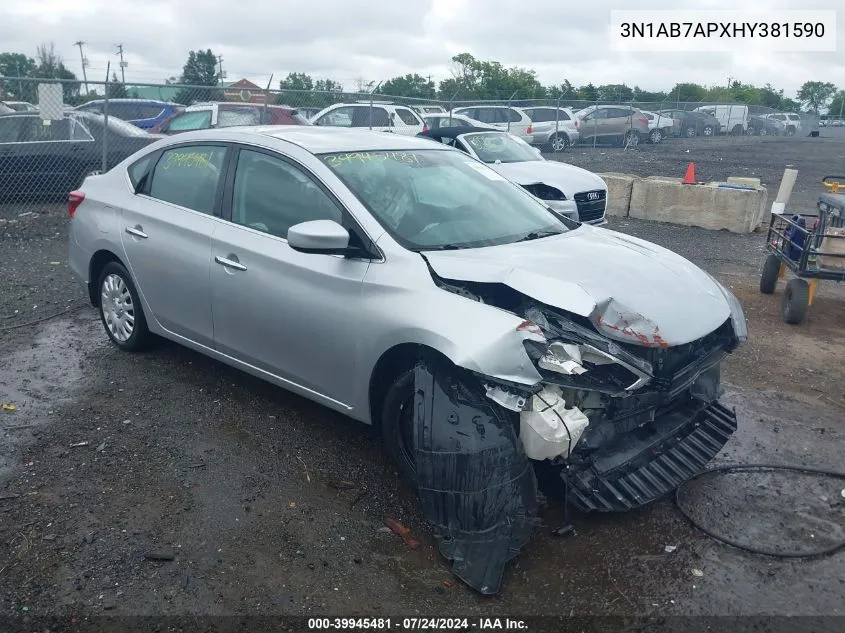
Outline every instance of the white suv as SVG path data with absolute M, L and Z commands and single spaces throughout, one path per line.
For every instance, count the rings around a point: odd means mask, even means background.
M 766 118 L 776 122 L 778 126 L 782 128 L 785 135 L 791 136 L 796 134 L 801 131 L 801 119 L 799 115 L 794 113 L 777 113 L 766 115 Z
M 523 112 L 513 107 L 498 105 L 477 105 L 452 109 L 454 113 L 461 114 L 495 127 L 506 130 L 530 144 L 533 143 L 533 137 L 532 120 Z
M 408 107 L 387 102 L 373 101 L 372 105 L 368 102 L 335 104 L 326 108 L 315 114 L 311 120 L 311 124 L 318 126 L 367 128 L 378 131 L 392 132 L 404 135 L 413 136 L 428 130 L 420 115 Z

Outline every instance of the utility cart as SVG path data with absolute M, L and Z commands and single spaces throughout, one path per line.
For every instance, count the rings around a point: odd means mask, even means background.
M 763 266 L 760 282 L 760 292 L 771 295 L 776 289 L 778 279 L 785 278 L 787 269 L 795 276 L 788 281 L 782 297 L 781 319 L 788 324 L 799 324 L 804 320 L 808 306 L 812 305 L 818 280 L 845 281 L 845 176 L 827 176 L 821 180 L 826 191 L 820 195 L 817 205 L 818 214 L 804 214 L 772 213 L 767 235 L 766 247 L 769 252 Z

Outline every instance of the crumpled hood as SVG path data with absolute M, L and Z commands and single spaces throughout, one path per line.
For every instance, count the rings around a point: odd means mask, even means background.
M 579 167 L 556 161 L 537 160 L 533 161 L 511 163 L 489 164 L 489 166 L 506 178 L 520 185 L 543 183 L 560 189 L 570 200 L 575 193 L 596 190 L 606 190 L 606 183 L 597 175 Z
M 590 319 L 605 335 L 625 342 L 651 347 L 676 346 L 696 340 L 714 331 L 731 316 L 730 306 L 719 284 L 705 272 L 684 258 L 660 246 L 613 231 L 583 225 L 559 236 L 499 246 L 449 251 L 431 251 L 422 253 L 438 276 L 449 280 L 504 284 L 540 302 Z

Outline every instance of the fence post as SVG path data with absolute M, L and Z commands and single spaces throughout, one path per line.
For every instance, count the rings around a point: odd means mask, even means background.
M 557 141 L 557 136 L 559 132 L 559 120 L 560 108 L 561 100 L 563 96 L 563 92 L 561 92 L 558 97 L 556 101 L 556 105 L 555 110 L 556 114 L 554 139 L 553 143 Z M 559 152 L 555 149 L 555 156 Z
M 509 108 L 511 107 L 511 102 L 512 100 L 516 95 L 519 91 L 517 88 L 508 99 L 507 103 Z M 511 124 L 510 115 L 509 113 L 508 116 L 508 125 L 507 130 L 510 131 Z
M 103 131 L 102 154 L 102 161 L 101 170 L 104 174 L 108 169 L 108 139 L 109 135 L 108 118 L 109 94 L 108 96 L 110 69 L 110 60 L 107 64 L 106 77 L 106 83 L 104 84 Z
M 593 118 L 594 123 L 593 124 L 594 129 L 593 132 L 593 149 L 596 149 L 597 139 L 596 135 L 597 129 L 597 118 L 595 115 Z M 595 102 L 596 110 L 596 114 L 598 109 L 599 103 L 598 98 Z
M 268 103 L 270 96 L 270 90 L 274 74 L 272 74 L 268 82 L 267 87 L 265 90 L 264 99 L 264 104 L 262 118 L 262 124 L 269 124 L 268 111 Z

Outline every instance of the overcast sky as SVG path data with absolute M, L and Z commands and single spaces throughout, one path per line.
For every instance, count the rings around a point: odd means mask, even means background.
M 730 77 L 759 85 L 770 82 L 791 96 L 807 79 L 831 81 L 845 88 L 845 9 L 840 7 L 837 34 L 839 52 L 767 55 L 648 53 L 615 53 L 610 50 L 610 9 L 634 8 L 620 0 L 535 0 L 525 3 L 505 0 L 276 0 L 10 0 L 0 3 L 0 49 L 34 55 L 37 44 L 53 41 L 68 67 L 81 77 L 79 51 L 72 43 L 84 40 L 89 79 L 103 80 L 109 60 L 117 71 L 116 44 L 122 43 L 127 54 L 126 82 L 163 82 L 167 77 L 179 75 L 189 49 L 211 49 L 223 58 L 229 81 L 244 77 L 265 84 L 274 73 L 274 84 L 292 70 L 306 72 L 318 78 L 333 78 L 351 89 L 358 78 L 377 81 L 413 71 L 439 81 L 450 76 L 452 54 L 469 52 L 478 58 L 535 69 L 542 83 L 622 83 L 652 90 L 668 89 L 678 82 L 725 85 Z M 714 1 L 710 0 L 661 0 L 635 6 L 645 9 L 739 8 L 760 5 L 759 0 Z M 768 0 L 765 5 L 781 9 L 836 9 L 842 0 L 814 0 L 809 7 L 800 0 Z

